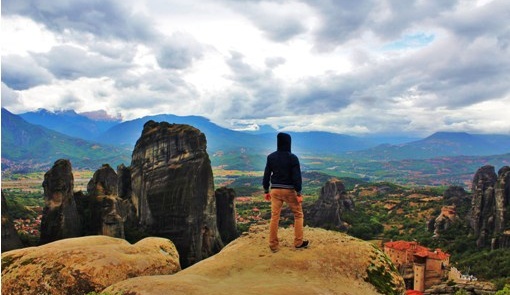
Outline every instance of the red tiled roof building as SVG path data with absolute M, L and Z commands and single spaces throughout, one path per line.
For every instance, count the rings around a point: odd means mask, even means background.
M 444 252 L 440 249 L 432 250 L 426 247 L 420 245 L 416 242 L 399 241 L 389 242 L 384 244 L 384 252 L 392 261 L 403 277 L 406 284 L 406 288 L 423 292 L 427 288 L 433 285 L 440 283 L 442 278 L 447 276 L 448 272 L 450 255 Z

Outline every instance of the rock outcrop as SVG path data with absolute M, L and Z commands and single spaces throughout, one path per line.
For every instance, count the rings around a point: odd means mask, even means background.
M 88 221 L 89 234 L 96 235 L 98 234 L 121 238 L 125 238 L 125 222 L 135 220 L 134 207 L 129 198 L 125 199 L 118 197 L 118 177 L 115 171 L 107 164 L 103 164 L 103 166 L 95 172 L 87 187 L 89 201 L 88 203 L 90 215 Z
M 448 284 L 442 284 L 434 286 L 428 289 L 423 292 L 424 295 L 453 295 L 457 294 L 476 295 L 487 295 L 496 293 L 496 289 L 491 283 L 487 282 L 470 282 L 465 284 L 459 283 L 454 285 Z
M 460 222 L 466 220 L 471 203 L 471 196 L 463 187 L 457 186 L 449 186 L 443 194 L 445 206 L 442 207 L 439 215 L 428 221 L 428 230 L 434 233 L 433 237 L 438 237 L 445 230 L 449 228 L 455 222 Z
M 101 168 L 96 171 L 87 186 L 87 195 L 80 191 L 73 193 L 73 179 L 71 163 L 67 160 L 59 159 L 51 170 L 46 173 L 44 185 L 46 205 L 42 217 L 40 244 L 44 244 L 49 242 L 71 237 L 94 235 L 104 235 L 121 238 L 125 238 L 125 227 L 127 222 L 132 228 L 136 222 L 135 210 L 130 198 L 124 199 L 118 197 L 118 177 L 114 170 L 107 164 L 103 164 Z M 66 232 L 73 234 L 63 234 Z
M 1 195 L 1 250 L 2 252 L 16 249 L 24 247 L 23 246 L 22 242 L 15 228 L 10 216 L 9 216 L 7 204 L 5 197 L 2 190 Z
M 236 224 L 236 212 L 235 201 L 236 193 L 232 188 L 223 187 L 216 189 L 215 193 L 217 213 L 217 220 L 218 228 L 221 237 L 224 244 L 227 244 L 234 240 L 239 236 L 237 231 Z
M 494 229 L 496 233 L 501 233 L 505 230 L 510 230 L 510 166 L 503 166 L 498 172 L 498 178 L 497 182 L 495 186 L 495 229 Z
M 457 207 L 455 208 L 468 207 L 471 205 L 471 197 L 469 193 L 462 187 L 458 186 L 449 186 L 443 194 L 446 205 L 453 206 Z
M 118 177 L 115 171 L 111 168 L 109 164 L 103 164 L 102 167 L 97 170 L 93 175 L 93 176 L 88 183 L 87 187 L 87 191 L 90 196 L 107 195 L 117 195 L 118 181 Z
M 339 179 L 332 179 L 327 181 L 321 189 L 319 198 L 315 204 L 310 208 L 306 215 L 306 222 L 311 226 L 329 229 L 346 230 L 348 226 L 341 218 L 342 213 L 346 210 L 354 210 L 354 203 L 351 197 L 347 195 L 344 184 Z
M 114 294 L 118 292 L 125 294 L 209 294 L 213 295 L 234 294 L 330 294 L 341 295 L 404 294 L 404 281 L 384 253 L 368 242 L 357 239 L 342 233 L 306 227 L 304 233 L 311 242 L 310 248 L 297 250 L 293 246 L 293 228 L 281 228 L 279 232 L 282 246 L 278 252 L 272 253 L 267 245 L 268 225 L 251 227 L 249 233 L 228 244 L 220 253 L 171 276 L 138 277 L 117 283 L 104 290 L 105 293 Z
M 166 275 L 172 274 L 180 270 L 178 254 L 172 242 L 162 238 L 146 238 L 133 245 L 124 240 L 103 236 L 89 236 L 87 237 L 65 239 L 41 246 L 15 250 L 2 253 L 2 294 L 9 295 L 23 294 L 27 295 L 46 294 L 65 295 L 86 294 L 90 292 L 99 292 L 108 286 L 120 281 L 137 276 Z
M 61 159 L 56 161 L 51 169 L 45 174 L 43 183 L 45 204 L 41 224 L 41 232 L 40 243 L 43 244 L 62 239 L 80 236 L 82 232 L 80 220 L 73 195 L 74 181 L 71 164 L 69 160 Z
M 441 208 L 441 212 L 438 217 L 436 217 L 433 221 L 433 233 L 434 233 L 433 237 L 439 237 L 441 233 L 442 232 L 448 229 L 455 221 L 459 221 L 460 219 L 457 215 L 456 211 L 456 207 L 454 205 L 450 206 L 444 206 Z
M 168 238 L 174 242 L 179 252 L 182 266 L 186 267 L 218 252 L 223 246 L 217 227 L 216 211 L 212 170 L 209 157 L 206 151 L 206 140 L 205 135 L 195 128 L 187 125 L 171 124 L 165 122 L 157 123 L 151 120 L 144 125 L 142 134 L 135 146 L 132 157 L 131 170 L 133 197 L 139 223 L 148 234 Z
M 508 230 L 510 230 L 509 205 L 510 207 L 510 167 L 506 166 L 500 169 L 497 175 L 493 166 L 487 165 L 479 168 L 473 179 L 472 188 L 473 193 L 470 220 L 470 224 L 474 234 L 477 239 L 477 246 L 482 247 L 490 245 L 494 248 L 505 246 L 508 239 Z

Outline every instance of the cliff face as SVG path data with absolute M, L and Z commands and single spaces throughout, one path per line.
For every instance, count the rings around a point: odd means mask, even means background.
M 343 230 L 347 229 L 347 224 L 341 220 L 342 211 L 354 209 L 354 203 L 351 197 L 347 195 L 344 184 L 339 179 L 332 179 L 324 184 L 324 185 L 321 189 L 319 198 L 315 204 L 310 208 L 306 216 L 307 222 L 311 226 L 331 229 L 335 228 L 336 229 Z
M 497 175 L 493 166 L 487 165 L 479 168 L 473 179 L 472 188 L 473 197 L 472 198 L 472 205 L 470 219 L 470 224 L 474 234 L 477 238 L 477 245 L 480 247 L 490 245 L 494 248 L 505 246 L 507 245 L 510 227 L 509 209 L 510 203 L 510 167 L 506 166 L 500 169 Z
M 501 168 L 498 172 L 498 179 L 495 188 L 495 232 L 500 233 L 507 229 L 510 229 L 510 166 L 506 166 Z
M 237 231 L 236 224 L 236 213 L 235 200 L 236 194 L 234 190 L 230 188 L 224 187 L 216 189 L 215 193 L 217 213 L 217 220 L 218 228 L 221 237 L 224 244 L 227 244 L 235 239 L 239 236 Z
M 82 232 L 80 220 L 73 194 L 74 182 L 70 160 L 61 159 L 56 161 L 51 169 L 45 174 L 43 183 L 45 206 L 43 210 L 43 215 L 41 223 L 41 232 L 40 243 L 43 244 L 61 239 L 80 236 Z
M 145 125 L 141 136 L 135 146 L 132 157 L 131 168 L 133 199 L 139 222 L 148 234 L 168 238 L 174 242 L 181 256 L 181 265 L 185 267 L 197 262 L 218 252 L 223 245 L 217 229 L 216 208 L 214 193 L 212 170 L 209 157 L 206 151 L 206 136 L 197 129 L 187 125 L 170 124 L 165 122 L 157 123 L 149 120 Z

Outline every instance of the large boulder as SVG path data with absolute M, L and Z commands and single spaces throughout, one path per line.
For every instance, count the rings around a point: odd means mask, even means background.
M 354 203 L 351 197 L 346 192 L 345 187 L 342 181 L 337 179 L 331 179 L 325 183 L 320 192 L 319 199 L 307 210 L 309 210 L 306 215 L 306 222 L 311 226 L 329 229 L 346 230 L 348 225 L 343 222 L 341 218 L 342 213 L 347 210 L 354 210 Z
M 216 199 L 217 215 L 217 220 L 218 228 L 221 237 L 224 244 L 227 244 L 236 239 L 239 235 L 237 231 L 236 224 L 236 212 L 235 201 L 236 193 L 232 188 L 222 187 L 215 190 L 215 195 Z
M 98 292 L 115 283 L 126 279 L 139 276 L 162 275 L 172 274 L 180 270 L 178 254 L 172 242 L 162 238 L 146 238 L 133 245 L 124 240 L 103 236 L 90 236 L 78 238 L 65 239 L 37 247 L 25 248 L 2 253 L 2 276 L 1 293 L 5 295 L 32 294 L 64 295 L 86 294 L 90 292 Z
M 24 247 L 23 246 L 22 242 L 15 228 L 11 218 L 9 214 L 6 200 L 3 191 L 1 193 L 1 250 L 2 252 L 20 248 Z
M 151 120 L 145 124 L 142 133 L 135 146 L 132 157 L 131 168 L 133 199 L 137 214 L 138 220 L 144 231 L 150 235 L 169 238 L 175 243 L 181 258 L 181 265 L 185 267 L 193 264 L 218 252 L 223 246 L 217 227 L 216 210 L 212 170 L 210 160 L 206 150 L 206 139 L 204 134 L 197 129 L 188 125 L 172 124 L 165 122 L 157 123 Z
M 306 227 L 304 233 L 306 238 L 312 240 L 309 249 L 295 249 L 293 245 L 293 228 L 279 229 L 281 244 L 280 252 L 272 253 L 268 247 L 267 238 L 269 233 L 268 225 L 251 227 L 249 233 L 228 244 L 220 253 L 171 276 L 157 276 L 133 278 L 114 284 L 103 291 L 108 294 L 120 293 L 137 295 L 182 294 L 209 294 L 213 295 L 234 294 L 346 294 L 355 295 L 388 294 L 404 294 L 404 283 L 402 278 L 383 252 L 368 242 L 357 239 L 342 233 Z
M 81 223 L 74 198 L 73 190 L 74 186 L 74 178 L 72 172 L 72 167 L 70 161 L 65 159 L 60 159 L 55 162 L 53 166 L 49 171 L 45 173 L 43 183 L 45 204 L 42 215 L 40 243 L 43 244 L 66 238 L 81 236 L 82 232 Z

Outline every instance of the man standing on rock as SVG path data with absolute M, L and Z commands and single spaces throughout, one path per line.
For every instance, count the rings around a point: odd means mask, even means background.
M 295 248 L 306 248 L 310 242 L 303 239 L 303 227 L 304 217 L 301 203 L 303 199 L 301 194 L 302 186 L 302 181 L 300 165 L 298 157 L 291 153 L 291 135 L 284 133 L 277 134 L 277 151 L 268 155 L 263 179 L 263 185 L 266 201 L 271 201 L 271 214 L 269 244 L 270 249 L 274 252 L 279 250 L 278 229 L 281 210 L 284 202 L 288 204 L 294 214 L 294 236 L 295 234 L 294 244 Z M 271 187 L 271 193 L 268 192 Z

